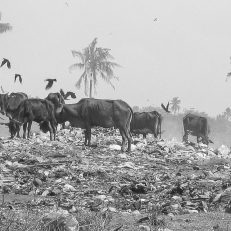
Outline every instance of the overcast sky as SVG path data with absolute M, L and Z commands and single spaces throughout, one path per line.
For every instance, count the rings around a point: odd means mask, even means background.
M 84 97 L 84 85 L 79 91 L 74 86 L 81 74 L 81 69 L 69 73 L 69 66 L 80 61 L 72 56 L 71 50 L 81 50 L 89 44 L 94 38 L 98 38 L 98 46 L 111 49 L 111 54 L 115 57 L 114 61 L 123 67 L 115 69 L 115 75 L 119 77 L 119 81 L 113 80 L 116 90 L 99 79 L 96 98 L 122 99 L 132 106 L 159 106 L 163 101 L 164 105 L 174 97 L 179 97 L 182 108 L 194 108 L 207 113 L 212 116 L 222 113 L 227 107 L 231 107 L 231 78 L 226 82 L 227 73 L 231 71 L 231 1 L 197 0 L 158 0 L 67 0 L 25 0 L 21 1 L 9 0 L 1 0 L 0 7 L 2 14 L 2 23 L 10 23 L 13 27 L 12 31 L 0 35 L 0 58 L 8 58 L 13 68 L 9 69 L 5 66 L 0 69 L 1 84 L 4 90 L 12 92 L 22 91 L 32 96 L 46 97 L 49 92 L 57 92 L 61 87 L 65 91 L 74 91 L 78 99 L 70 102 L 75 102 Z M 45 78 L 55 78 L 58 80 L 49 91 L 45 90 Z M 23 84 L 13 82 L 15 73 L 22 74 Z

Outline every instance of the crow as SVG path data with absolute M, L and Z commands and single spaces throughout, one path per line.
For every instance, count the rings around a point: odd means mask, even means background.
M 71 96 L 71 98 L 75 99 L 76 97 L 75 93 L 68 91 L 65 95 L 64 92 L 61 88 L 60 90 L 60 94 L 63 96 L 64 100 L 67 100 L 68 97 Z
M 47 79 L 44 81 L 48 81 L 48 83 L 45 89 L 47 90 L 51 88 L 53 84 L 54 80 L 56 82 L 58 81 L 55 79 Z
M 169 101 L 166 108 L 163 104 L 162 102 L 161 107 L 168 113 L 170 113 L 169 109 L 168 111 L 169 105 Z
M 1 64 L 1 68 L 4 64 L 7 64 L 7 66 L 10 70 L 11 66 L 10 61 L 7 59 L 3 58 L 3 60 Z
M 15 81 L 13 82 L 16 82 L 16 79 L 19 78 L 19 81 L 22 85 L 22 78 L 20 74 L 15 74 Z

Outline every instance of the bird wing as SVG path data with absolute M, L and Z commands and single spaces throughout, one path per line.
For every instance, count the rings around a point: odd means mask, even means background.
M 18 76 L 19 75 L 15 74 L 15 81 L 13 82 L 16 82 L 16 80 Z
M 66 96 L 67 99 L 70 95 L 71 97 L 72 98 L 76 98 L 76 97 L 75 93 L 68 91 L 65 96 Z
M 48 84 L 47 84 L 45 89 L 47 90 L 51 88 L 53 84 L 53 81 L 46 80 L 48 81 Z
M 161 103 L 161 107 L 166 111 L 167 111 L 164 105 L 162 104 L 164 103 Z
M 168 112 L 169 105 L 169 101 L 166 108 L 167 110 Z
M 1 62 L 1 67 L 6 63 L 6 59 L 3 59 L 2 64 Z
M 20 83 L 22 83 L 22 79 L 21 75 L 19 75 L 19 79 Z
M 7 61 L 7 66 L 10 70 L 11 66 L 10 61 L 8 59 Z

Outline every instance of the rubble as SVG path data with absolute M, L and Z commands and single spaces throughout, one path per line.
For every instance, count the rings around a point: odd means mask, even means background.
M 230 150 L 223 145 L 216 151 L 210 148 L 192 143 L 182 143 L 174 139 L 167 141 L 157 140 L 149 136 L 145 139 L 139 138 L 134 139 L 131 153 L 121 153 L 121 139 L 118 135 L 118 131 L 98 128 L 92 130 L 94 145 L 90 147 L 83 147 L 84 137 L 80 129 L 64 129 L 57 132 L 57 141 L 49 141 L 49 134 L 39 133 L 33 135 L 31 139 L 25 140 L 16 138 L 12 140 L 5 138 L 1 141 L 3 147 L 0 151 L 0 204 L 10 203 L 13 207 L 13 201 L 6 202 L 4 198 L 8 195 L 25 195 L 32 196 L 33 202 L 36 206 L 44 205 L 51 206 L 55 205 L 69 216 L 77 228 L 79 222 L 71 216 L 81 208 L 87 211 L 121 213 L 127 212 L 135 215 L 153 212 L 168 215 L 172 218 L 176 215 L 206 212 L 220 210 L 230 212 L 231 190 L 230 167 Z M 51 219 L 64 221 L 63 215 L 58 212 L 47 216 Z M 138 227 L 143 230 L 149 230 L 145 224 Z

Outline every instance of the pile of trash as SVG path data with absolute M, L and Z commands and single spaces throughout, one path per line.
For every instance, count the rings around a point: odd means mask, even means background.
M 133 139 L 131 153 L 121 153 L 121 138 L 118 131 L 114 129 L 104 129 L 94 128 L 92 132 L 92 147 L 83 146 L 84 135 L 81 129 L 65 129 L 58 131 L 56 141 L 49 141 L 49 134 L 41 133 L 34 134 L 30 140 L 1 138 L 0 157 L 0 190 L 2 197 L 0 203 L 7 203 L 15 207 L 13 200 L 6 200 L 8 194 L 29 196 L 33 204 L 37 206 L 56 206 L 71 213 L 77 212 L 81 209 L 97 212 L 108 211 L 116 213 L 125 213 L 144 214 L 153 211 L 171 216 L 186 214 L 221 210 L 231 213 L 230 149 L 223 145 L 215 150 L 202 144 L 196 144 L 192 142 L 186 143 L 179 142 L 174 138 L 168 141 L 154 139 L 150 134 L 146 139 L 139 137 Z

